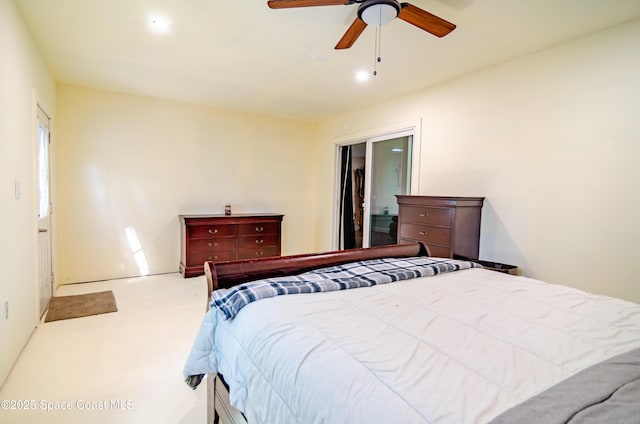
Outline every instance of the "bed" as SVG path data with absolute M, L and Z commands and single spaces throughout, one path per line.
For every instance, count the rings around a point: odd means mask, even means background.
M 184 368 L 187 384 L 194 388 L 206 379 L 211 421 L 262 423 L 493 423 L 640 422 L 640 305 L 540 281 L 484 269 L 475 262 L 429 257 L 427 247 L 419 243 L 374 248 L 205 265 L 209 293 L 208 310 Z

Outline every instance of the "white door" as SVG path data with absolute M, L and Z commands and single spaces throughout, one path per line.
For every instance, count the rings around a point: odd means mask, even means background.
M 38 106 L 37 133 L 37 159 L 38 219 L 39 269 L 39 296 L 40 316 L 44 313 L 53 294 L 53 283 L 51 237 L 51 213 L 52 209 L 51 205 L 50 186 L 50 120 L 46 113 Z

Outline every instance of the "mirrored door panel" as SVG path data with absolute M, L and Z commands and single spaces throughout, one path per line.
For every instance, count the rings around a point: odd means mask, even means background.
M 372 143 L 371 178 L 370 190 L 369 227 L 369 246 L 377 246 L 395 244 L 397 239 L 397 230 L 398 208 L 396 194 L 410 194 L 410 188 L 412 136 L 405 136 Z

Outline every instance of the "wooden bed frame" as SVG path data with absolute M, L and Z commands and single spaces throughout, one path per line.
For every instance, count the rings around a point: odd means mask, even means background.
M 205 262 L 204 266 L 207 283 L 207 311 L 212 291 L 221 288 L 227 288 L 240 284 L 261 279 L 293 275 L 324 267 L 342 264 L 350 262 L 391 257 L 407 257 L 430 256 L 427 246 L 422 243 L 405 244 L 307 254 L 216 263 L 209 261 Z M 213 423 L 218 424 L 222 418 L 222 423 L 247 423 L 241 413 L 230 406 L 228 396 L 228 387 L 221 376 L 207 375 L 207 423 Z

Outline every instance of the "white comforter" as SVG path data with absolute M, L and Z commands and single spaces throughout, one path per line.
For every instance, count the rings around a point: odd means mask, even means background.
M 221 372 L 229 384 L 231 403 L 245 413 L 249 423 L 281 424 L 292 423 L 484 423 L 507 409 L 582 369 L 612 356 L 640 346 L 640 305 L 586 293 L 566 287 L 480 269 L 471 269 L 384 285 L 334 292 L 282 296 L 258 301 L 247 306 L 232 320 L 226 321 L 214 310 L 210 311 L 204 321 L 184 371 L 186 375 Z

